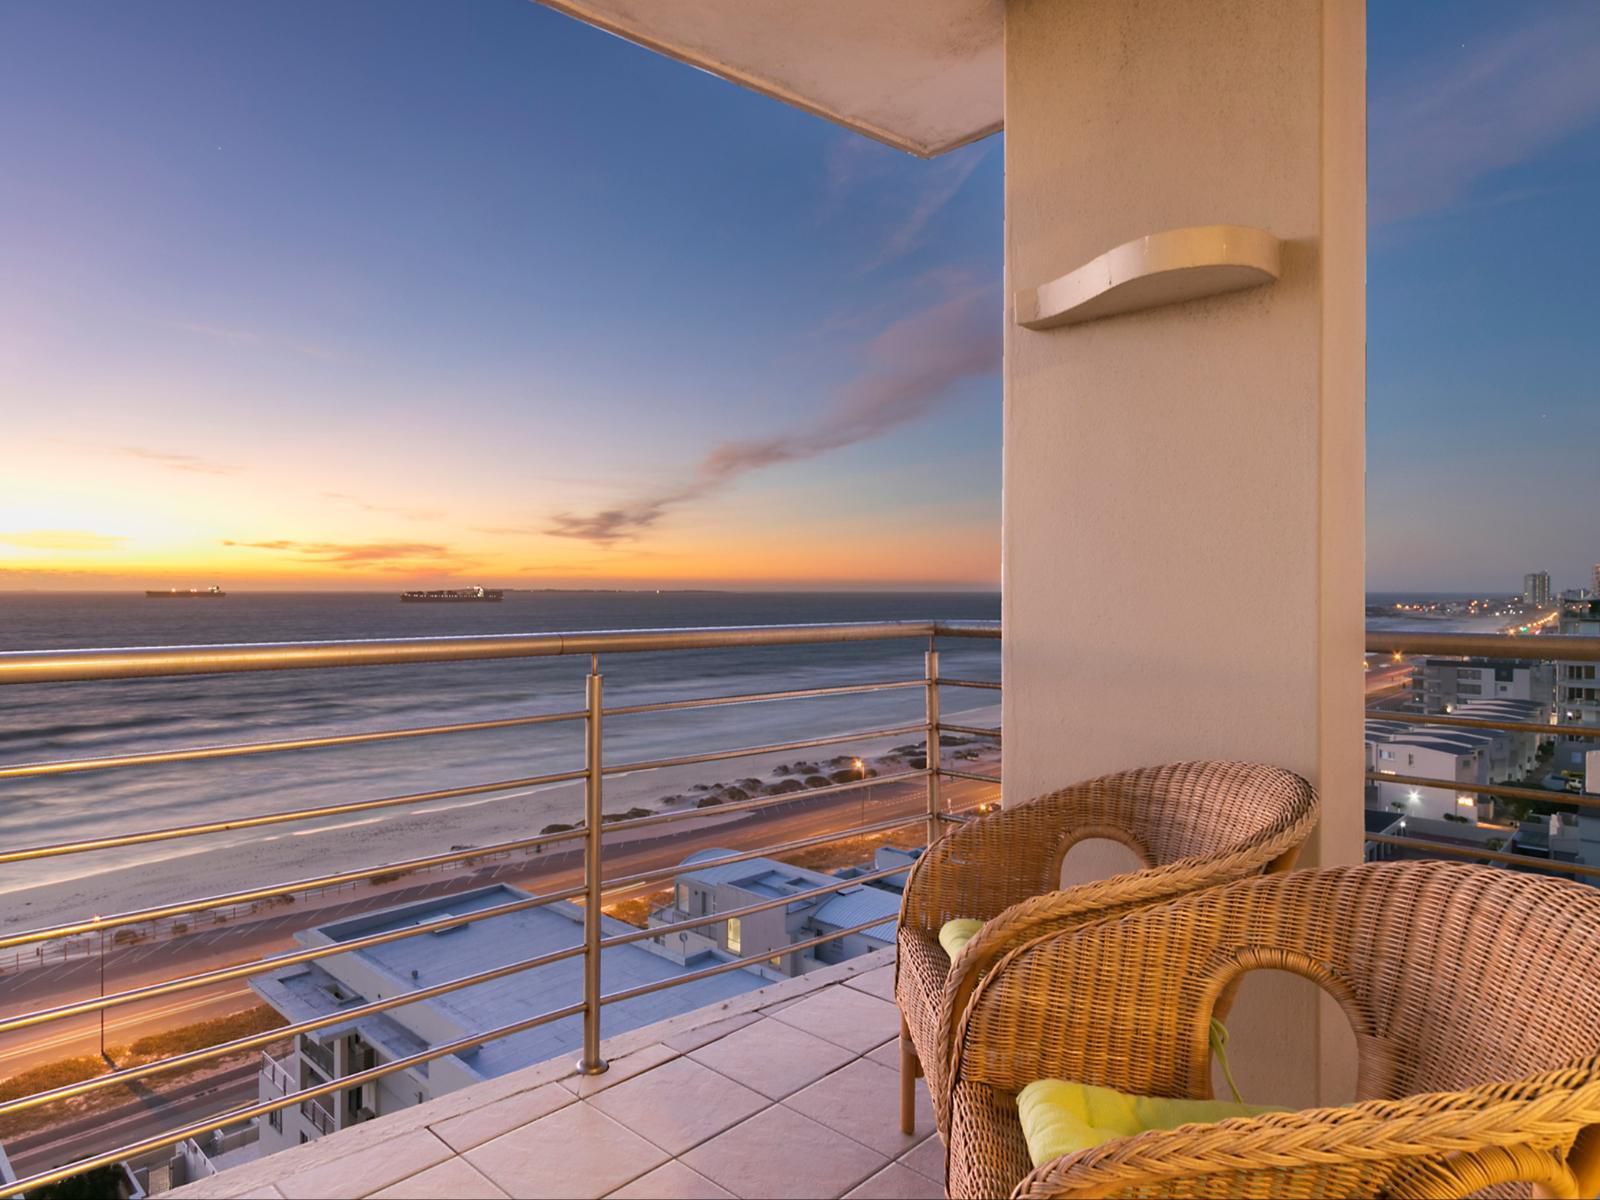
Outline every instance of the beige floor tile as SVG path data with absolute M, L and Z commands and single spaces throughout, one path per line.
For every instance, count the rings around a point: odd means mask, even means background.
M 866 1054 L 867 1058 L 898 1071 L 900 1064 L 900 1046 L 898 1034 Z
M 459 1154 L 504 1133 L 543 1117 L 565 1105 L 579 1102 L 572 1092 L 556 1083 L 549 1083 L 486 1105 L 476 1110 L 446 1119 L 430 1127 L 432 1132 Z
M 901 1156 L 897 1161 L 921 1174 L 942 1186 L 944 1181 L 945 1169 L 945 1152 L 944 1145 L 938 1135 L 925 1139 L 912 1149 Z
M 276 1186 L 287 1200 L 326 1200 L 331 1197 L 362 1197 L 419 1173 L 452 1156 L 450 1148 L 427 1130 L 417 1130 L 366 1147 L 352 1154 L 327 1161 L 277 1181 Z M 331 1145 L 338 1134 L 326 1141 Z
M 934 1120 L 924 1081 L 918 1081 L 915 1135 L 902 1135 L 899 1126 L 899 1073 L 868 1059 L 858 1059 L 785 1099 L 785 1105 L 894 1159 L 934 1132 Z
M 609 1200 L 732 1200 L 732 1194 L 681 1163 L 673 1160 L 610 1194 Z
M 892 964 L 862 974 L 845 981 L 845 985 L 890 1002 L 894 1001 L 895 968 Z
M 846 1195 L 846 1200 L 945 1200 L 945 1190 L 937 1183 L 899 1163 L 892 1163 Z
M 476 1147 L 464 1156 L 475 1168 L 510 1195 L 526 1199 L 600 1197 L 664 1163 L 668 1154 L 585 1103 L 573 1104 Z
M 679 1058 L 640 1074 L 593 1097 L 588 1103 L 673 1155 L 678 1155 L 770 1105 L 771 1100 L 689 1058 Z
M 683 1163 L 737 1195 L 748 1198 L 813 1198 L 841 1196 L 887 1164 L 885 1157 L 789 1109 L 775 1105 L 684 1155 Z
M 726 1037 L 692 1052 L 690 1057 L 723 1075 L 776 1100 L 782 1099 L 854 1058 L 852 1052 L 777 1019 L 767 1018 L 736 1031 Z
M 560 1084 L 579 1097 L 589 1097 L 678 1056 L 679 1051 L 663 1043 L 655 1043 L 611 1061 L 607 1071 L 597 1076 L 569 1075 L 560 1080 Z
M 865 1053 L 882 1044 L 885 1038 L 898 1035 L 900 1026 L 898 1008 L 892 1003 L 847 986 L 836 986 L 824 989 L 775 1014 L 774 1019 L 794 1026 L 858 1053 Z
M 447 1197 L 451 1200 L 504 1200 L 508 1195 L 461 1158 L 452 1158 L 398 1183 L 376 1194 L 375 1200 L 436 1200 Z
M 760 1013 L 752 1012 L 737 1015 L 664 1039 L 664 1044 L 681 1052 L 686 1053 L 718 1039 L 760 1019 Z

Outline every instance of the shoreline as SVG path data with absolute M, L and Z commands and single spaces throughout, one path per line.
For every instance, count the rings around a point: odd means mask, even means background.
M 118 914 L 381 865 L 534 836 L 553 824 L 571 824 L 582 818 L 583 781 L 404 807 L 331 825 L 297 829 L 285 827 L 264 836 L 226 846 L 198 846 L 164 856 L 0 892 L 0 931 L 11 933 L 63 924 L 95 914 Z M 741 798 L 752 790 L 744 785 L 756 779 L 764 788 L 795 777 L 791 767 L 800 762 L 823 767 L 848 747 L 884 776 L 905 768 L 905 757 L 894 759 L 892 748 L 922 741 L 914 732 L 895 738 L 752 756 L 724 761 L 630 772 L 607 777 L 604 809 L 609 816 L 642 807 L 653 813 L 693 811 L 705 797 Z M 948 713 L 958 724 L 999 725 L 998 703 Z M 957 735 L 945 739 L 946 747 L 972 743 Z M 699 823 L 714 826 L 718 817 L 708 812 Z M 151 870 L 170 863 L 177 871 Z M 198 904 L 195 913 L 214 906 Z

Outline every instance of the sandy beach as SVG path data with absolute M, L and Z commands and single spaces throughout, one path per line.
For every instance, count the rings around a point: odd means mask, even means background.
M 46 927 L 97 915 L 129 913 L 161 905 L 220 897 L 238 891 L 419 858 L 457 848 L 482 847 L 536 835 L 552 823 L 572 824 L 582 817 L 583 793 L 581 781 L 516 792 L 502 792 L 354 816 L 345 823 L 300 829 L 292 823 L 264 829 L 245 845 L 206 846 L 206 836 L 173 841 L 159 863 L 143 863 L 0 893 L 0 929 L 9 932 Z M 908 755 L 894 755 L 892 750 L 922 742 L 914 735 L 855 743 L 607 776 L 604 810 L 610 816 L 641 807 L 655 812 L 694 809 L 708 796 L 735 800 L 752 791 L 749 780 L 768 788 L 796 778 L 795 764 L 806 763 L 831 773 L 833 758 L 857 754 L 883 777 L 908 769 Z M 947 712 L 946 720 L 984 728 L 999 725 L 999 705 Z M 999 750 L 986 748 L 981 759 L 957 764 L 984 773 L 993 772 Z M 969 740 L 947 734 L 946 745 L 962 752 L 980 752 Z M 712 807 L 695 819 L 704 826 L 720 820 Z M 607 837 L 608 843 L 631 835 L 621 830 Z

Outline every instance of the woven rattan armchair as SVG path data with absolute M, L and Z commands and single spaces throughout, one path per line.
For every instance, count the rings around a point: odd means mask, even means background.
M 939 1131 L 946 1132 L 945 1069 L 955 1025 L 977 979 L 1009 950 L 1040 935 L 1198 889 L 1288 867 L 1317 820 L 1317 797 L 1308 783 L 1290 772 L 1259 764 L 1204 760 L 1131 770 L 1079 783 L 961 825 L 930 846 L 913 868 L 904 890 L 897 939 L 896 997 L 901 1011 L 902 1128 L 913 1133 L 916 1076 L 925 1073 Z M 1059 886 L 1063 859 L 1072 846 L 1089 839 L 1112 839 L 1135 852 L 1147 869 L 1064 889 Z M 952 963 L 937 940 L 941 925 L 954 918 L 978 918 L 986 923 Z
M 1296 872 L 1232 884 L 1037 940 L 1011 953 L 980 981 L 958 1028 L 948 1087 L 947 1186 L 952 1197 L 1431 1197 L 1455 1197 L 1521 1181 L 1554 1196 L 1595 1196 L 1600 1177 L 1600 890 L 1566 881 L 1442 862 L 1403 862 Z M 1248 970 L 1279 968 L 1308 977 L 1335 998 L 1353 1025 L 1358 1052 L 1357 1104 L 1142 1133 L 1032 1168 L 1019 1122 L 1014 1093 L 1037 1078 L 1065 1078 L 1140 1094 L 1200 1098 L 1210 1096 L 1209 1025 Z

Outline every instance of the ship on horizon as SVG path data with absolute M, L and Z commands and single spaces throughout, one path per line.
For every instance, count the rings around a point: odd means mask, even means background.
M 215 585 L 207 589 L 190 589 L 146 590 L 145 595 L 149 598 L 223 598 L 228 594 Z
M 503 589 L 486 589 L 481 586 L 462 589 L 407 591 L 400 594 L 401 602 L 447 603 L 464 602 L 501 602 L 503 598 Z

